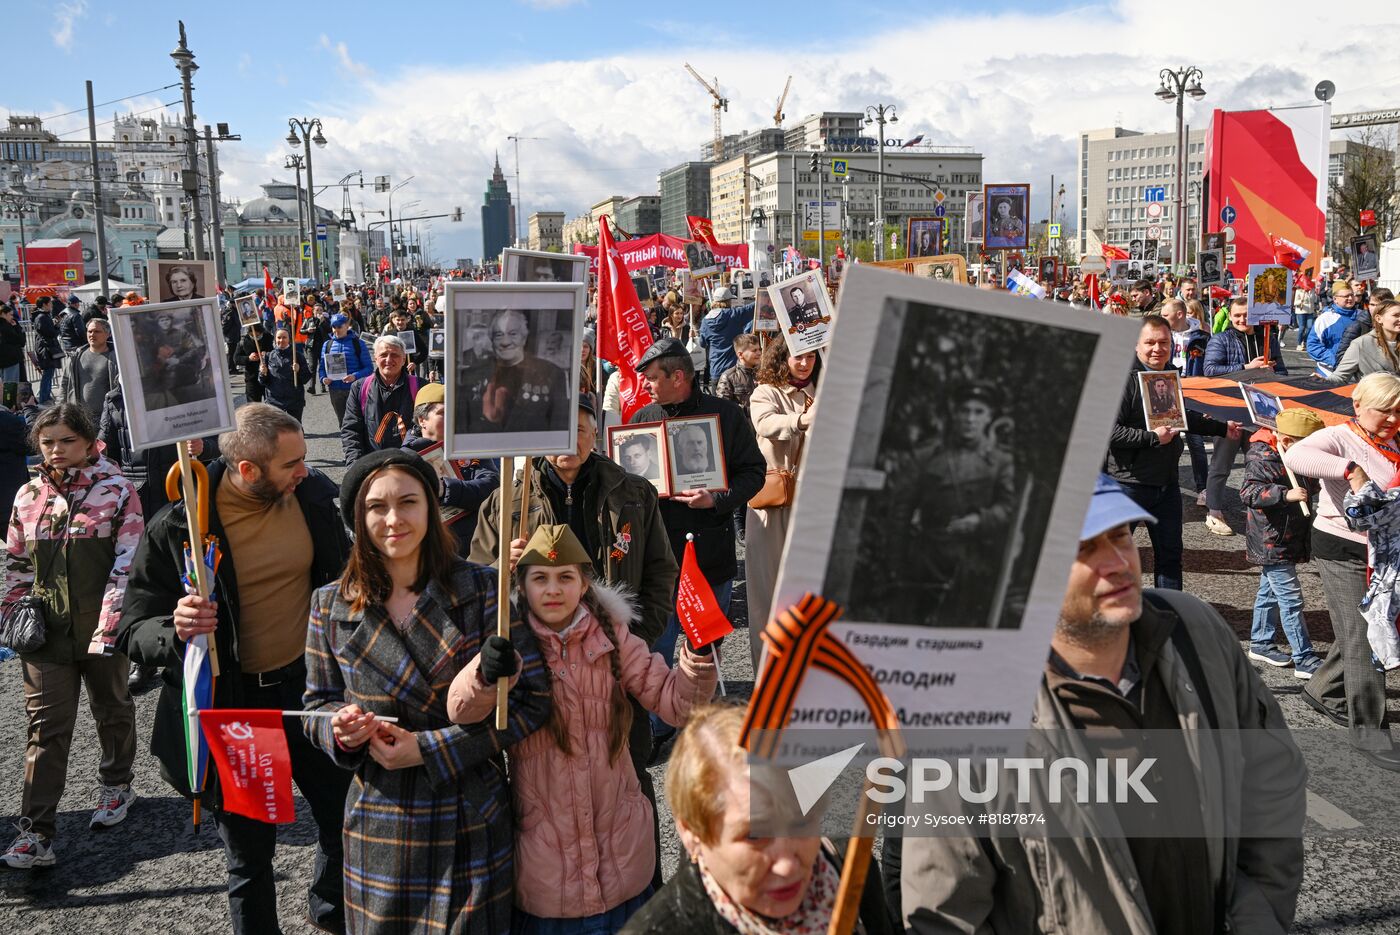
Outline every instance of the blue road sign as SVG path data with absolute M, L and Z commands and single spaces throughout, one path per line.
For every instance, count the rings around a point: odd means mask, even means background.
M 832 160 L 831 167 L 832 175 L 836 177 L 846 177 L 848 173 L 848 160 Z
M 318 224 L 316 227 L 316 237 L 320 240 L 327 240 L 327 229 L 325 224 Z
M 1236 220 L 1237 212 L 1233 206 L 1227 205 L 1222 208 L 1220 213 L 1221 221 L 1225 224 L 1231 224 Z
M 946 214 L 946 209 L 943 204 L 939 204 L 934 207 L 933 211 L 934 217 L 943 218 Z
M 1144 200 L 1149 203 L 1156 202 L 1164 202 L 1166 197 L 1166 190 L 1164 186 L 1156 187 L 1144 187 Z

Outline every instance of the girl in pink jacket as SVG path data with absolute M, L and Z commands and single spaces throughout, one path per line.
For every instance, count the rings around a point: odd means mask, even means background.
M 682 727 L 693 707 L 712 698 L 718 676 L 710 653 L 681 647 L 674 671 L 628 628 L 638 615 L 629 595 L 593 580 L 587 552 L 566 524 L 538 527 L 517 564 L 517 587 L 552 680 L 552 714 L 547 726 L 510 749 L 511 779 L 516 825 L 515 933 L 616 932 L 647 901 L 655 862 L 655 813 L 640 787 L 628 750 L 632 710 L 628 695 L 672 726 Z M 497 692 L 478 675 L 479 657 L 455 677 L 448 695 L 448 714 L 455 723 L 476 723 L 492 715 Z

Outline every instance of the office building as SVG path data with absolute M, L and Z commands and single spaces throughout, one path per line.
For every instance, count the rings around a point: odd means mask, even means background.
M 711 163 L 702 161 L 682 163 L 662 172 L 658 177 L 660 212 L 660 231 L 668 235 L 685 238 L 689 236 L 686 215 L 708 217 L 710 213 L 710 197 Z
M 1117 127 L 1081 132 L 1079 139 L 1076 197 L 1077 219 L 1066 219 L 1077 228 L 1078 254 L 1098 253 L 1103 242 L 1123 247 L 1131 238 L 1156 239 L 1168 256 L 1175 232 L 1177 136 L 1174 132 L 1149 134 Z M 1185 203 L 1188 238 L 1192 252 L 1199 242 L 1201 185 L 1207 130 L 1201 129 L 1188 131 Z M 1159 213 L 1146 198 L 1150 190 L 1163 189 Z
M 565 216 L 564 212 L 545 211 L 532 213 L 528 218 L 527 233 L 527 248 L 536 251 L 554 249 L 558 250 L 563 248 L 562 232 Z
M 501 169 L 497 155 L 492 175 L 485 191 L 481 214 L 483 245 L 483 262 L 497 262 L 504 248 L 513 244 L 516 238 L 515 219 L 511 194 Z
M 658 195 L 638 195 L 621 202 L 617 207 L 614 219 L 618 227 L 634 236 L 645 236 L 660 233 L 660 199 Z

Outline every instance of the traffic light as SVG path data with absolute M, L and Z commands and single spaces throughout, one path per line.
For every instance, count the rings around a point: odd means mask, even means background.
M 819 171 L 819 161 L 817 153 L 812 153 L 810 161 L 810 171 L 815 173 Z

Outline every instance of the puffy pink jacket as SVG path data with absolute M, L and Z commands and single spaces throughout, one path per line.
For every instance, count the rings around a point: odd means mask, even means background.
M 625 750 L 611 763 L 608 748 L 608 717 L 613 684 L 608 654 L 619 653 L 624 690 L 672 726 L 682 726 L 694 705 L 711 699 L 718 679 L 712 657 L 695 655 L 687 645 L 679 648 L 675 670 L 627 628 L 638 614 L 626 594 L 594 582 L 590 589 L 611 621 L 621 647 L 609 641 L 595 616 L 582 604 L 575 620 L 562 636 L 529 617 L 553 680 L 552 701 L 567 726 L 572 756 L 561 751 L 549 729 L 541 729 L 510 749 L 511 783 L 516 819 L 515 904 L 525 911 L 544 918 L 579 918 L 602 913 L 643 892 L 651 881 L 656 857 L 653 833 L 655 818 L 651 804 L 642 793 L 631 759 Z M 475 661 L 454 678 L 447 703 L 452 719 L 463 724 L 481 720 L 492 711 L 497 694 L 478 679 Z

